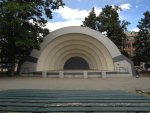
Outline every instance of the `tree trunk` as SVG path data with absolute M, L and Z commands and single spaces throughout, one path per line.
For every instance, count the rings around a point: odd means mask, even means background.
M 147 73 L 148 69 L 148 63 L 146 61 L 144 68 L 145 66 L 145 70 Z
M 11 58 L 9 71 L 10 76 L 14 76 L 15 74 L 15 57 L 13 58 Z
M 15 75 L 15 63 L 12 63 L 10 70 L 10 75 L 13 76 Z
M 22 62 L 24 61 L 20 60 L 17 67 L 17 75 L 21 75 L 20 74 L 21 65 L 24 63 Z
M 3 58 L 1 56 L 0 60 L 0 64 L 1 72 L 3 72 Z

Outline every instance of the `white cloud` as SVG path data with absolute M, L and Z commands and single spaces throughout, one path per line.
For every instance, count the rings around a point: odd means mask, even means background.
M 95 7 L 94 6 L 96 15 L 97 17 L 100 13 L 101 11 L 102 13 L 102 8 Z
M 58 12 L 58 16 L 66 20 L 72 20 L 77 19 L 81 19 L 87 16 L 88 15 L 88 11 L 87 10 L 73 9 L 70 8 L 66 6 L 65 5 L 63 9 L 62 6 L 60 9 L 55 11 L 57 14 Z
M 136 5 L 135 7 L 137 8 L 140 7 Z
M 122 10 L 127 10 L 131 9 L 131 4 L 127 3 L 125 4 L 123 4 L 119 6 Z
M 139 29 L 137 28 L 135 28 L 130 31 L 139 32 Z
M 56 13 L 59 15 L 57 16 L 66 20 L 67 20 L 82 19 L 86 17 L 87 15 L 88 17 L 88 15 L 91 10 L 87 10 L 73 9 L 66 6 L 65 5 L 63 9 L 61 6 L 61 8 L 55 11 L 55 13 Z M 101 8 L 95 7 L 95 12 L 97 16 L 102 10 Z
M 53 31 L 57 29 L 69 26 L 80 26 L 82 24 L 82 20 L 80 19 L 77 19 L 73 20 L 69 20 L 61 22 L 59 22 L 61 21 L 57 22 L 49 23 L 51 22 L 47 23 L 46 28 L 47 28 L 51 31 Z
M 70 26 L 78 26 L 82 25 L 82 20 L 83 22 L 84 18 L 88 16 L 90 11 L 92 10 L 84 10 L 76 9 L 72 9 L 66 6 L 63 7 L 65 8 L 60 8 L 60 9 L 54 12 L 55 13 L 57 13 L 58 18 L 63 19 L 64 19 L 64 21 L 52 22 L 53 23 L 48 22 L 46 26 L 46 28 L 50 29 L 52 31 L 63 27 Z M 96 15 L 100 15 L 99 14 L 102 10 L 101 8 L 95 7 L 95 11 Z

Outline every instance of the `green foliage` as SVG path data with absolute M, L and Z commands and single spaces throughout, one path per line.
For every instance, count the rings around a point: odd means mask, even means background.
M 128 53 L 126 51 L 122 50 L 121 52 L 124 56 L 129 57 L 130 57 Z
M 136 40 L 135 44 L 136 50 L 136 58 L 140 60 L 141 61 L 146 62 L 150 62 L 150 12 L 148 11 L 147 10 L 144 14 L 144 18 L 143 18 L 140 20 L 138 25 L 137 26 L 139 29 L 140 30 L 138 34 L 135 38 Z
M 124 21 L 119 20 L 119 16 L 117 11 L 120 10 L 116 5 L 114 8 L 111 6 L 105 6 L 105 8 L 103 8 L 101 13 L 99 14 L 98 19 L 100 21 L 101 25 L 100 31 L 102 32 L 106 32 L 107 37 L 111 39 L 116 45 L 120 50 L 121 48 L 123 43 L 126 38 L 126 36 L 124 32 L 127 28 L 126 27 L 129 23 L 124 20 Z
M 114 7 L 106 5 L 105 8 L 104 7 L 97 18 L 93 9 L 92 10 L 89 14 L 89 16 L 85 18 L 85 21 L 83 21 L 83 26 L 85 26 L 89 27 L 93 29 L 95 29 L 95 22 L 96 20 L 99 21 L 100 25 L 100 27 L 99 31 L 102 32 L 106 32 L 107 37 L 113 41 L 119 49 L 121 49 L 124 39 L 125 41 L 126 36 L 124 32 L 126 29 L 127 31 L 127 25 L 130 23 L 124 20 L 123 21 L 119 20 L 119 16 L 117 11 L 121 11 L 121 9 L 117 6 Z
M 29 55 L 32 49 L 40 49 L 39 43 L 40 44 L 44 36 L 48 34 L 49 30 L 44 28 L 48 20 L 48 19 L 52 19 L 52 9 L 58 9 L 59 7 L 64 5 L 62 1 L 62 0 L 13 0 L 2 0 L 0 3 L 0 40 L 1 58 L 4 57 L 11 66 L 11 69 L 14 70 L 15 64 L 21 61 L 28 55 Z
M 95 25 L 96 17 L 95 9 L 93 7 L 92 10 L 89 12 L 89 16 L 84 18 L 86 19 L 83 21 L 83 25 L 81 26 L 85 26 L 91 28 L 91 29 L 95 29 Z

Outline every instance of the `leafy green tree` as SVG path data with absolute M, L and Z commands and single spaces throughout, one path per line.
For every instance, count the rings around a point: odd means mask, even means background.
M 93 7 L 92 9 L 89 13 L 88 17 L 85 17 L 85 19 L 82 23 L 84 24 L 82 25 L 80 26 L 88 27 L 92 29 L 95 29 L 95 25 L 96 17 L 95 9 Z
M 135 37 L 136 42 L 135 40 L 135 44 L 136 52 L 135 50 L 136 54 L 136 58 L 140 61 L 145 62 L 147 62 L 145 63 L 150 62 L 150 12 L 148 11 L 147 10 L 144 14 L 144 18 L 143 18 L 140 20 L 138 25 L 137 26 L 139 29 L 138 35 Z
M 101 13 L 99 14 L 98 19 L 100 23 L 100 32 L 106 32 L 107 37 L 113 41 L 120 50 L 121 50 L 121 48 L 125 39 L 126 39 L 126 35 L 125 35 L 124 31 L 128 29 L 126 28 L 129 23 L 130 22 L 126 22 L 124 19 L 123 21 L 119 20 L 119 15 L 117 11 L 122 10 L 117 6 L 114 7 L 106 5 L 105 8 L 103 8 Z
M 126 36 L 124 32 L 125 31 L 127 30 L 127 25 L 130 23 L 124 20 L 123 21 L 119 20 L 119 16 L 117 11 L 121 11 L 121 9 L 117 6 L 114 7 L 106 5 L 105 8 L 102 9 L 102 13 L 101 11 L 98 17 L 96 17 L 96 16 L 94 8 L 90 12 L 88 17 L 85 17 L 85 21 L 84 19 L 83 24 L 82 26 L 86 26 L 90 28 L 95 29 L 95 22 L 98 21 L 99 21 L 99 31 L 103 33 L 104 32 L 106 33 L 107 37 L 113 41 L 117 46 L 120 50 L 123 45 L 123 43 L 126 38 Z M 123 53 L 125 52 L 124 50 Z
M 1 51 L 7 60 L 7 62 L 10 66 L 10 75 L 14 75 L 15 64 L 17 63 L 20 64 L 23 63 L 23 59 L 28 55 L 29 55 L 32 49 L 40 49 L 39 45 L 42 41 L 43 37 L 49 33 L 49 30 L 44 28 L 44 27 L 49 19 L 52 19 L 52 10 L 57 9 L 61 6 L 63 6 L 64 5 L 62 1 L 63 0 L 4 0 L 0 1 L 0 45 Z M 18 68 L 21 66 L 19 64 Z

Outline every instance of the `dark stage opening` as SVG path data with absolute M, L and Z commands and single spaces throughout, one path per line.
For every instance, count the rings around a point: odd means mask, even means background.
M 80 57 L 72 57 L 66 61 L 64 65 L 64 70 L 89 70 L 89 65 L 86 60 Z

